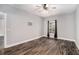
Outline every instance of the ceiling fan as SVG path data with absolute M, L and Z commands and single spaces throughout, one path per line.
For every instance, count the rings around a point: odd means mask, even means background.
M 55 9 L 57 8 L 53 6 L 54 7 L 50 7 L 50 5 L 48 4 L 40 4 L 42 5 L 38 5 L 35 7 L 42 8 L 45 10 L 46 10 L 50 9 L 48 8 Z
M 47 10 L 48 9 L 47 4 L 42 4 L 43 9 Z

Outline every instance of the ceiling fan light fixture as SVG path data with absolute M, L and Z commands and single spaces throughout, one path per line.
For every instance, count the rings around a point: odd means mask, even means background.
M 54 6 L 49 5 L 51 4 L 42 4 L 35 6 L 39 8 L 37 9 L 42 11 L 43 10 L 47 11 L 52 10 L 57 8 Z
M 47 8 L 47 4 L 42 4 L 43 9 L 47 10 L 48 6 Z

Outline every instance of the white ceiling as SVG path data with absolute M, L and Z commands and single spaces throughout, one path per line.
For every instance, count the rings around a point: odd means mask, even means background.
M 49 9 L 47 11 L 42 8 L 39 8 L 35 6 L 40 6 L 40 4 L 21 4 L 17 5 L 11 5 L 17 8 L 19 8 L 33 14 L 36 15 L 43 17 L 53 16 L 62 14 L 71 13 L 75 11 L 77 6 L 76 4 L 56 4 L 52 5 L 54 4 L 49 4 Z M 52 9 L 52 7 L 56 7 L 56 9 Z

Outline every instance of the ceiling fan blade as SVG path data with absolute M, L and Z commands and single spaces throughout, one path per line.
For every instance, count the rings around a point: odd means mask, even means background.
M 41 12 L 43 11 L 38 9 L 37 12 Z
M 41 9 L 40 8 L 36 8 L 35 10 L 34 8 L 34 11 L 37 10 Z
M 42 7 L 40 6 L 35 6 L 38 7 Z
M 56 7 L 52 7 L 52 9 L 56 9 Z

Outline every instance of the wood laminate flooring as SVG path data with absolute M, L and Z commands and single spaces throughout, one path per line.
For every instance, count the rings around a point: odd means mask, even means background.
M 4 49 L 4 55 L 79 55 L 79 52 L 74 42 L 69 41 L 65 40 L 57 39 L 58 40 L 50 38 L 51 39 L 49 39 L 45 37 L 43 37 L 41 38 L 27 42 L 16 46 Z

